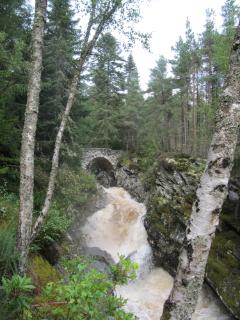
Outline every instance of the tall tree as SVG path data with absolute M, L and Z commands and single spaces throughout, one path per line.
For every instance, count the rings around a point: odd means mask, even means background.
M 126 74 L 126 78 L 125 89 L 126 91 L 125 102 L 122 109 L 122 119 L 121 123 L 122 129 L 122 134 L 124 142 L 124 149 L 131 151 L 136 151 L 138 144 L 138 129 L 140 125 L 142 111 L 143 111 L 144 100 L 141 91 L 139 81 L 138 71 L 132 55 L 130 54 L 128 58 L 125 70 Z
M 223 32 L 219 35 L 215 45 L 215 59 L 218 72 L 220 75 L 223 83 L 224 77 L 228 69 L 229 56 L 231 45 L 235 32 L 235 27 L 240 11 L 239 6 L 237 5 L 235 0 L 226 0 L 226 1 L 222 8 L 223 26 L 222 24 Z
M 124 1 L 120 0 L 79 0 L 81 10 L 84 16 L 88 15 L 89 19 L 85 31 L 81 30 L 81 45 L 80 50 L 69 89 L 68 96 L 56 137 L 48 186 L 44 203 L 41 212 L 33 227 L 32 224 L 33 202 L 34 155 L 36 126 L 38 115 L 38 107 L 41 77 L 42 56 L 43 34 L 46 6 L 46 0 L 37 0 L 35 8 L 35 21 L 33 31 L 33 50 L 32 67 L 30 76 L 28 98 L 25 116 L 25 122 L 23 130 L 21 154 L 20 198 L 20 209 L 18 229 L 18 246 L 20 253 L 20 273 L 25 271 L 30 242 L 35 238 L 49 210 L 54 191 L 59 162 L 60 151 L 64 130 L 77 93 L 79 81 L 86 63 L 94 48 L 99 37 L 105 29 L 109 27 L 122 29 L 125 16 L 127 21 L 132 23 L 138 21 L 139 13 L 136 6 L 138 5 L 140 0 L 128 0 Z M 133 36 L 133 29 L 128 23 L 128 30 Z M 135 37 L 137 32 L 134 32 Z
M 92 145 L 107 147 L 113 147 L 118 144 L 120 140 L 119 133 L 120 112 L 122 107 L 124 79 L 123 72 L 123 59 L 120 54 L 121 54 L 119 45 L 115 37 L 113 37 L 110 33 L 106 33 L 98 41 L 95 52 L 95 61 L 91 71 L 93 84 L 89 91 L 89 102 L 91 111 L 87 119 L 91 130 L 89 143 Z
M 189 54 L 188 46 L 184 40 L 180 37 L 174 49 L 175 53 L 175 59 L 171 61 L 172 66 L 172 70 L 176 80 L 176 85 L 179 90 L 180 94 L 181 119 L 181 129 L 182 131 L 180 135 L 182 148 L 182 151 L 185 152 L 187 151 L 188 136 L 188 125 L 187 112 L 189 103 L 190 83 L 190 62 L 191 60 Z
M 202 89 L 203 93 L 203 97 L 206 102 L 212 105 L 216 100 L 218 93 L 217 89 L 218 87 L 218 79 L 216 71 L 216 67 L 214 59 L 215 49 L 216 42 L 218 35 L 217 31 L 215 30 L 214 21 L 214 12 L 211 10 L 207 10 L 206 14 L 206 18 L 205 29 L 202 35 L 201 40 L 202 67 L 204 86 Z
M 28 50 L 30 34 L 30 8 L 27 7 L 24 0 L 16 0 L 14 1 L 1 1 L 0 6 L 0 95 L 0 134 L 1 138 L 0 145 L 0 164 L 2 167 L 0 171 L 0 185 L 3 181 L 8 182 L 7 187 L 15 191 L 16 179 L 18 179 L 18 169 L 16 165 L 18 159 L 20 144 L 20 132 L 26 99 L 28 70 Z
M 182 147 L 182 151 L 185 152 L 194 151 L 194 145 L 193 141 L 196 139 L 197 133 L 197 106 L 199 99 L 199 82 L 198 80 L 199 76 L 200 60 L 198 44 L 193 33 L 189 20 L 187 20 L 186 23 L 185 42 L 181 37 L 173 50 L 175 51 L 175 55 L 174 59 L 170 61 L 172 65 L 172 69 L 175 79 L 176 86 L 179 90 L 181 113 L 181 125 L 182 133 L 180 134 Z
M 121 27 L 121 21 L 126 20 L 123 18 L 128 17 L 129 22 L 133 22 L 138 21 L 139 15 L 136 5 L 139 3 L 139 0 L 99 0 L 97 1 L 93 0 L 89 2 L 82 1 L 85 9 L 84 13 L 89 12 L 89 18 L 86 31 L 81 42 L 81 46 L 79 58 L 77 62 L 76 69 L 70 86 L 68 99 L 62 117 L 55 143 L 52 161 L 52 165 L 49 180 L 45 201 L 41 213 L 35 223 L 32 234 L 32 240 L 36 236 L 49 210 L 54 191 L 56 178 L 59 164 L 59 158 L 62 139 L 68 118 L 73 105 L 77 90 L 79 80 L 85 65 L 94 48 L 99 37 L 107 27 Z M 133 36 L 133 30 L 131 29 L 131 33 Z M 115 15 L 117 11 L 119 14 Z
M 150 79 L 148 86 L 148 92 L 150 95 L 146 101 L 143 114 L 143 120 L 144 122 L 140 129 L 141 135 L 142 148 L 152 149 L 152 152 L 160 153 L 161 151 L 166 152 L 171 150 L 171 144 L 170 140 L 172 140 L 171 127 L 170 123 L 173 115 L 173 109 L 171 104 L 172 98 L 172 83 L 171 79 L 167 77 L 167 60 L 161 55 L 157 62 L 155 67 L 151 70 Z
M 217 116 L 216 120 L 216 128 L 209 151 L 206 167 L 197 190 L 197 199 L 192 208 L 192 213 L 189 224 L 187 228 L 183 247 L 180 255 L 178 268 L 173 287 L 170 296 L 164 306 L 164 310 L 161 319 L 190 320 L 195 309 L 204 278 L 205 269 L 212 240 L 214 236 L 216 228 L 219 222 L 219 217 L 227 192 L 227 188 L 233 163 L 235 149 L 237 142 L 238 132 L 240 121 L 240 24 L 239 24 L 232 47 L 230 58 L 230 65 Z
M 38 114 L 39 101 L 39 97 L 41 86 L 42 56 L 43 40 L 45 16 L 46 14 L 47 0 L 36 0 L 35 5 L 35 13 L 34 24 L 32 34 L 32 60 L 28 88 L 28 93 L 24 125 L 22 134 L 22 138 L 20 162 L 20 208 L 19 213 L 18 236 L 17 246 L 20 254 L 19 267 L 20 274 L 25 272 L 25 271 L 28 254 L 31 235 L 33 204 L 34 171 L 34 159 L 35 137 Z
M 51 156 L 57 129 L 59 125 L 59 115 L 64 109 L 68 94 L 68 88 L 70 79 L 72 78 L 74 66 L 74 54 L 77 53 L 77 42 L 76 21 L 74 21 L 74 13 L 70 5 L 70 0 L 49 0 L 50 9 L 47 16 L 47 23 L 44 41 L 43 62 L 43 72 L 42 79 L 43 87 L 41 94 L 37 135 L 37 151 L 47 156 Z

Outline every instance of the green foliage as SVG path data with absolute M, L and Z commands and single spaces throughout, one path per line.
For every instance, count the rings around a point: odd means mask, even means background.
M 74 320 L 77 319 L 92 319 L 105 320 L 109 317 L 113 317 L 115 319 L 129 320 L 134 319 L 131 315 L 124 312 L 121 308 L 125 303 L 126 301 L 120 297 L 113 296 L 114 284 L 106 275 L 90 268 L 87 262 L 78 258 L 64 263 L 65 269 L 65 279 L 54 283 L 52 282 L 48 283 L 42 295 L 42 303 L 33 311 L 34 319 L 41 319 L 48 316 L 48 319 Z M 125 268 L 130 272 L 130 266 Z
M 0 227 L 0 278 L 3 276 L 13 274 L 17 269 L 18 254 L 16 248 L 16 239 L 15 234 L 16 232 L 14 228 L 4 226 L 6 227 Z
M 125 69 L 126 69 L 125 74 L 126 79 L 125 82 L 125 91 L 126 89 L 125 102 L 121 111 L 121 135 L 123 138 L 123 148 L 128 151 L 133 152 L 137 150 L 139 143 L 139 134 L 138 129 L 141 123 L 142 116 L 141 109 L 143 108 L 144 102 L 143 96 L 140 88 L 138 72 L 132 55 L 130 54 L 127 61 Z
M 60 210 L 56 204 L 57 203 L 53 203 L 49 211 L 49 213 L 44 224 L 42 225 L 41 229 L 37 238 L 34 242 L 33 247 L 32 249 L 35 250 L 39 248 L 42 248 L 50 243 L 55 241 L 59 241 L 66 232 L 72 221 L 71 217 L 66 214 L 65 212 Z
M 122 255 L 120 255 L 119 258 L 119 262 L 111 267 L 111 271 L 113 275 L 113 282 L 117 284 L 123 285 L 128 283 L 131 279 L 132 280 L 136 279 L 136 272 L 138 269 L 138 264 L 133 262 L 129 259 L 127 259 Z
M 58 183 L 58 190 L 57 197 L 60 203 L 61 203 L 66 207 L 79 205 L 85 204 L 88 200 L 92 194 L 96 192 L 96 181 L 94 176 L 89 174 L 83 170 L 71 170 L 68 168 L 64 168 L 59 172 Z
M 12 319 L 27 320 L 29 312 L 30 307 L 32 302 L 30 295 L 35 287 L 32 283 L 31 278 L 24 276 L 22 277 L 18 275 L 14 275 L 9 279 L 2 277 L 2 283 L 1 290 L 3 294 L 3 311 L 6 316 L 5 320 Z
M 1 293 L 4 300 L 3 307 L 3 311 L 6 319 L 13 319 L 26 320 L 30 319 L 43 320 L 43 319 L 56 320 L 95 319 L 101 320 L 105 320 L 111 317 L 119 320 L 134 320 L 132 315 L 122 310 L 126 300 L 113 294 L 115 285 L 118 284 L 125 284 L 130 280 L 135 279 L 136 275 L 137 265 L 129 260 L 125 260 L 123 256 L 119 256 L 120 260 L 116 267 L 111 267 L 112 275 L 112 281 L 106 274 L 98 272 L 90 267 L 91 261 L 84 258 L 79 258 L 61 262 L 64 269 L 64 276 L 60 281 L 56 272 L 40 257 L 35 257 L 30 269 L 30 273 L 38 287 L 37 289 L 38 296 L 34 299 L 32 290 L 37 288 L 32 284 L 32 279 L 25 276 L 13 275 L 11 279 L 3 278 L 2 280 Z M 48 282 L 51 277 L 52 282 Z
M 17 264 L 18 256 L 16 248 L 16 227 L 17 219 L 16 219 L 18 211 L 18 200 L 16 195 L 12 193 L 7 192 L 5 184 L 0 187 L 0 280 L 2 276 L 9 275 L 13 274 L 17 268 Z
M 240 316 L 239 302 L 240 296 L 240 263 L 237 254 L 240 243 L 240 236 L 232 231 L 222 231 L 221 233 L 217 233 L 213 241 L 210 252 L 206 270 L 206 274 L 223 299 L 226 304 L 231 308 L 238 317 Z
M 43 154 L 50 158 L 52 151 L 60 118 L 65 106 L 69 93 L 68 88 L 73 75 L 74 63 L 74 55 L 76 51 L 77 36 L 78 36 L 76 28 L 75 29 L 76 22 L 73 17 L 74 13 L 71 7 L 70 0 L 50 0 L 48 14 L 47 13 L 48 22 L 46 25 L 46 30 L 44 40 L 44 53 L 43 60 L 42 87 L 40 103 L 37 137 L 37 149 L 38 155 Z M 68 142 L 71 134 L 67 127 L 64 137 Z
M 26 6 L 24 0 L 11 0 L 13 1 L 2 0 L 0 6 L 0 138 L 0 185 L 7 181 L 9 190 L 16 192 L 18 188 L 18 169 L 17 159 L 19 151 L 21 133 L 20 135 L 21 119 L 23 112 L 23 106 L 25 103 L 28 72 L 28 62 L 29 40 L 30 10 Z
M 87 143 L 99 147 L 119 147 L 121 141 L 119 129 L 121 122 L 120 116 L 123 103 L 124 75 L 123 74 L 123 59 L 120 55 L 120 47 L 115 37 L 109 33 L 105 33 L 98 41 L 96 51 L 96 60 L 92 66 L 91 65 L 90 76 L 91 83 L 88 92 L 88 96 L 85 103 L 85 108 L 88 114 L 85 117 L 83 125 L 85 125 L 87 130 Z
M 34 255 L 36 256 L 31 256 L 30 259 L 28 269 L 28 275 L 30 275 L 34 284 L 35 285 L 37 290 L 41 292 L 42 288 L 43 288 L 50 282 L 55 282 L 59 280 L 60 276 L 58 272 L 54 266 L 50 265 L 50 264 L 47 260 L 42 257 L 38 255 Z

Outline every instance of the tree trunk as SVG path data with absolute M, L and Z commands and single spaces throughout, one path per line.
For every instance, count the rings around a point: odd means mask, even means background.
M 52 165 L 50 174 L 49 179 L 47 192 L 42 210 L 33 228 L 31 238 L 31 242 L 36 237 L 45 217 L 47 214 L 49 210 L 54 191 L 56 178 L 58 169 L 60 151 L 62 139 L 68 117 L 73 104 L 74 98 L 76 92 L 78 81 L 78 77 L 79 76 L 75 75 L 71 87 L 66 107 L 64 111 L 59 129 L 56 138 L 53 156 L 52 161 Z
M 238 131 L 240 116 L 240 26 L 239 26 L 234 40 L 231 53 L 229 70 L 224 91 L 221 98 L 220 107 L 217 116 L 216 128 L 209 151 L 208 158 L 205 171 L 201 179 L 200 184 L 197 190 L 197 200 L 193 206 L 191 218 L 188 226 L 182 251 L 179 258 L 179 263 L 177 273 L 171 293 L 164 306 L 164 310 L 161 319 L 190 320 L 195 309 L 204 278 L 205 269 L 212 240 L 214 236 L 216 228 L 219 222 L 219 215 L 227 193 L 227 187 L 231 170 L 233 165 L 234 153 L 237 141 Z
M 32 231 L 31 241 L 35 239 L 43 223 L 43 222 L 49 211 L 55 187 L 55 183 L 57 175 L 59 164 L 59 159 L 60 151 L 63 135 L 68 118 L 69 115 L 72 108 L 77 89 L 77 86 L 84 66 L 87 60 L 91 54 L 94 47 L 99 37 L 103 31 L 106 25 L 111 19 L 116 10 L 121 6 L 121 2 L 116 1 L 116 3 L 103 14 L 102 19 L 99 23 L 93 36 L 91 40 L 89 40 L 91 33 L 95 17 L 95 5 L 93 1 L 92 4 L 93 6 L 87 29 L 83 43 L 83 48 L 81 52 L 76 71 L 69 91 L 69 95 L 68 99 L 61 121 L 58 131 L 55 143 L 53 156 L 52 161 L 52 165 L 48 185 L 47 192 L 43 207 L 41 213 L 36 221 Z
M 22 135 L 22 139 L 20 161 L 20 205 L 18 229 L 17 244 L 18 250 L 20 254 L 19 265 L 19 272 L 24 274 L 26 267 L 27 259 L 31 234 L 32 221 L 33 203 L 34 171 L 34 159 L 35 137 L 38 114 L 39 101 L 39 97 L 41 86 L 42 56 L 43 41 L 44 27 L 47 3 L 47 0 L 36 0 L 35 7 L 35 13 L 34 24 L 32 34 L 32 59 L 30 75 L 28 87 L 28 92 L 24 125 Z

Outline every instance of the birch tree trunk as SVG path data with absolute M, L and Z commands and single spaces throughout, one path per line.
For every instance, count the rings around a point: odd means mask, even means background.
M 164 306 L 164 310 L 161 319 L 182 320 L 190 320 L 195 309 L 204 278 L 205 269 L 212 240 L 214 236 L 216 228 L 219 222 L 219 215 L 227 193 L 227 187 L 233 163 L 235 147 L 236 147 L 240 117 L 240 26 L 238 26 L 230 57 L 230 64 L 225 86 L 221 99 L 219 110 L 217 114 L 216 124 L 216 128 L 209 151 L 206 167 L 197 190 L 197 199 L 192 209 L 191 219 L 187 228 L 183 248 L 179 258 L 179 263 L 177 273 L 171 293 Z
M 31 235 L 33 204 L 34 171 L 34 159 L 35 137 L 38 114 L 39 101 L 39 97 L 41 86 L 42 56 L 43 39 L 47 0 L 36 0 L 35 7 L 35 13 L 34 24 L 32 34 L 32 58 L 30 75 L 29 79 L 27 100 L 24 125 L 22 135 L 22 139 L 20 161 L 20 206 L 18 227 L 17 246 L 20 254 L 19 267 L 19 272 L 24 273 L 25 271 Z
M 31 241 L 35 239 L 42 225 L 45 218 L 48 214 L 55 187 L 55 183 L 59 165 L 59 159 L 60 151 L 63 135 L 69 115 L 73 105 L 78 85 L 84 65 L 91 54 L 94 47 L 99 37 L 102 33 L 108 23 L 111 21 L 112 17 L 117 10 L 122 5 L 121 1 L 117 1 L 113 2 L 111 7 L 111 1 L 109 1 L 109 5 L 106 10 L 106 11 L 102 13 L 102 17 L 90 41 L 90 38 L 94 21 L 96 18 L 95 14 L 96 4 L 93 0 L 91 14 L 89 20 L 87 29 L 83 43 L 82 49 L 78 63 L 77 69 L 75 74 L 69 91 L 69 95 L 68 99 L 57 134 L 54 149 L 51 169 L 47 191 L 43 207 L 41 213 L 36 221 L 34 226 L 32 230 Z

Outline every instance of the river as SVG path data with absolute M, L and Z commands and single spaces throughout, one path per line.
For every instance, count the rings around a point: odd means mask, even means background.
M 87 247 L 98 247 L 102 250 L 107 251 L 117 263 L 119 255 L 130 256 L 132 260 L 137 262 L 139 265 L 138 275 L 136 280 L 125 286 L 118 286 L 115 293 L 128 299 L 125 309 L 135 315 L 141 320 L 159 320 L 161 315 L 164 302 L 167 298 L 171 290 L 173 283 L 173 279 L 164 269 L 154 267 L 152 263 L 152 252 L 147 240 L 147 234 L 143 224 L 143 220 L 146 213 L 145 205 L 132 199 L 128 192 L 121 188 L 113 187 L 105 190 L 107 194 L 107 204 L 105 208 L 96 212 L 88 218 L 82 230 L 86 243 Z M 213 320 L 228 320 L 232 319 L 225 309 L 208 287 L 204 286 L 202 290 L 198 303 L 197 309 L 192 320 L 200 320 L 204 319 Z

